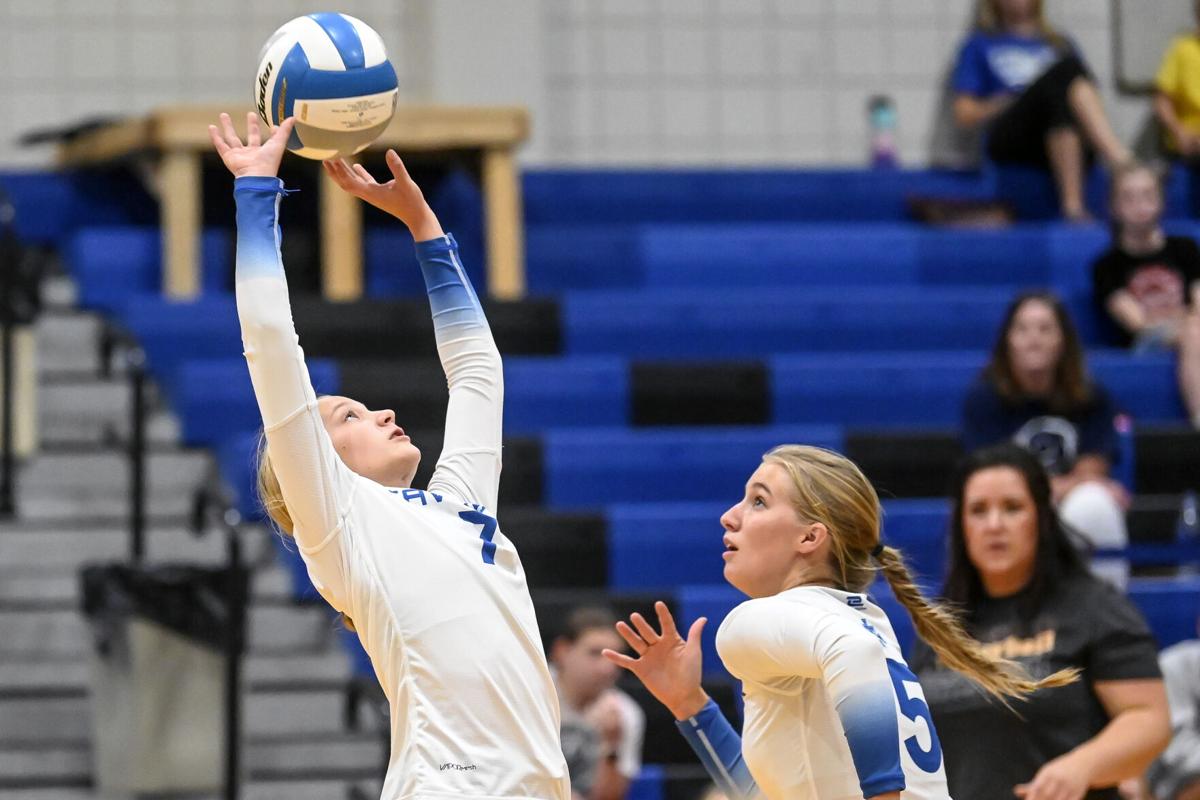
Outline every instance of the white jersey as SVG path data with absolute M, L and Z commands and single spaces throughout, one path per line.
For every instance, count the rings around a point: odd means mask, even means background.
M 762 793 L 773 800 L 857 800 L 900 788 L 903 800 L 945 800 L 949 797 L 939 742 L 920 685 L 906 665 L 887 616 L 864 595 L 807 585 L 770 597 L 746 601 L 733 610 L 721 624 L 715 643 L 727 671 L 742 681 L 746 707 L 741 750 L 747 766 Z
M 502 383 L 500 357 L 450 237 L 417 244 L 423 269 L 439 272 L 431 294 L 439 351 L 450 385 L 444 449 L 427 491 L 388 488 L 355 474 L 339 458 L 324 427 L 295 332 L 278 250 L 276 181 L 238 179 L 237 301 L 246 356 L 264 423 L 269 451 L 294 525 L 294 536 L 314 584 L 330 605 L 351 617 L 391 707 L 391 753 L 382 795 L 385 800 L 436 798 L 514 798 L 570 800 L 569 779 L 559 740 L 559 709 L 520 559 L 494 518 L 500 466 Z

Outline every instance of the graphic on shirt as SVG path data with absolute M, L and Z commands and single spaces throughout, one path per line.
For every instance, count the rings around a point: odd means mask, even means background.
M 1038 51 L 1031 50 L 1027 47 L 1011 46 L 994 46 L 987 53 L 987 59 L 991 68 L 1006 86 L 1019 91 L 1035 81 L 1054 62 L 1055 52 L 1049 48 Z
M 1141 305 L 1152 322 L 1158 322 L 1174 319 L 1185 312 L 1186 304 L 1184 281 L 1179 272 L 1164 264 L 1152 263 L 1140 267 L 1133 272 L 1127 284 L 1127 290 Z
M 1039 416 L 1028 421 L 1013 435 L 1013 442 L 1033 453 L 1051 475 L 1065 474 L 1073 468 L 1079 454 L 1079 431 L 1069 420 L 1055 416 Z

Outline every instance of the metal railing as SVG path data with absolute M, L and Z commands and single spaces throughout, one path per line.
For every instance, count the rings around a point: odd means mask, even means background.
M 128 420 L 129 429 L 123 441 L 127 458 L 129 482 L 128 487 L 129 559 L 132 564 L 141 564 L 145 554 L 146 502 L 146 420 L 147 412 L 146 389 L 146 357 L 143 349 L 132 334 L 110 321 L 106 321 L 98 341 L 101 375 L 105 378 L 112 378 L 114 361 L 120 360 L 123 364 L 130 390 L 130 410 Z M 109 431 L 110 440 L 121 441 L 122 437 L 114 431 Z
M 13 340 L 13 330 L 17 316 L 15 282 L 18 253 L 13 225 L 15 210 L 5 194 L 0 190 L 0 363 L 0 440 L 0 518 L 13 517 L 16 511 L 15 499 L 14 414 L 15 391 L 13 385 L 15 350 Z

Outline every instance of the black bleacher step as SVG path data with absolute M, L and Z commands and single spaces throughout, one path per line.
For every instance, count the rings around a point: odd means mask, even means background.
M 500 480 L 499 499 L 501 509 L 518 505 L 540 505 L 543 498 L 543 451 L 540 439 L 525 437 L 504 437 L 502 448 L 503 467 Z M 412 485 L 416 487 L 427 487 L 443 445 L 443 430 L 439 428 L 420 428 L 410 429 L 406 427 L 406 432 L 411 436 L 413 443 L 422 451 L 422 459 Z
M 1135 484 L 1140 492 L 1155 494 L 1181 493 L 1200 490 L 1200 432 L 1186 427 L 1138 426 L 1135 431 Z
M 631 371 L 632 419 L 633 425 L 698 425 L 765 424 L 770 421 L 770 391 L 767 365 L 757 361 L 721 362 L 659 362 L 643 361 L 633 363 Z
M 343 358 L 339 360 L 340 392 L 372 409 L 390 408 L 395 412 L 397 424 L 408 430 L 414 428 L 440 428 L 444 427 L 448 395 L 445 375 L 439 362 L 432 356 L 426 359 Z
M 674 597 L 660 593 L 614 592 L 601 588 L 586 588 L 540 587 L 532 586 L 531 593 L 540 630 L 547 653 L 553 640 L 563 633 L 566 619 L 569 613 L 576 608 L 591 606 L 609 609 L 620 619 L 627 619 L 635 611 L 640 612 L 649 619 L 654 620 L 654 603 L 658 600 L 664 601 L 673 615 L 677 614 L 678 608 Z
M 845 454 L 858 465 L 872 482 L 882 498 L 941 497 L 946 495 L 955 466 L 962 456 L 962 448 L 954 431 L 878 431 L 856 430 L 848 432 L 845 438 Z
M 301 342 L 308 356 L 331 358 L 402 358 L 437 354 L 428 301 L 424 299 L 375 299 L 336 303 L 310 296 L 299 296 L 292 299 L 293 314 Z M 561 352 L 562 335 L 559 308 L 555 301 L 546 298 L 516 301 L 484 301 L 485 312 L 498 347 L 503 354 L 551 355 Z
M 530 587 L 602 588 L 607 585 L 608 569 L 605 519 L 598 514 L 553 512 L 531 507 L 500 508 L 501 528 L 518 549 Z
M 1138 543 L 1167 543 L 1174 539 L 1182 500 L 1178 495 L 1170 494 L 1144 495 L 1140 494 L 1133 498 L 1127 514 L 1127 523 L 1130 542 Z

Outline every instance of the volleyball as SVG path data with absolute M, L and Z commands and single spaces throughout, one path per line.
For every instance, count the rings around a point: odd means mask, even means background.
M 398 95 L 397 74 L 388 59 L 381 36 L 358 18 L 339 13 L 315 13 L 289 20 L 268 39 L 261 52 L 253 90 L 256 113 L 270 126 L 275 126 L 291 115 L 297 120 L 287 148 L 299 156 L 319 160 L 348 156 L 363 150 L 383 132 L 394 114 Z

